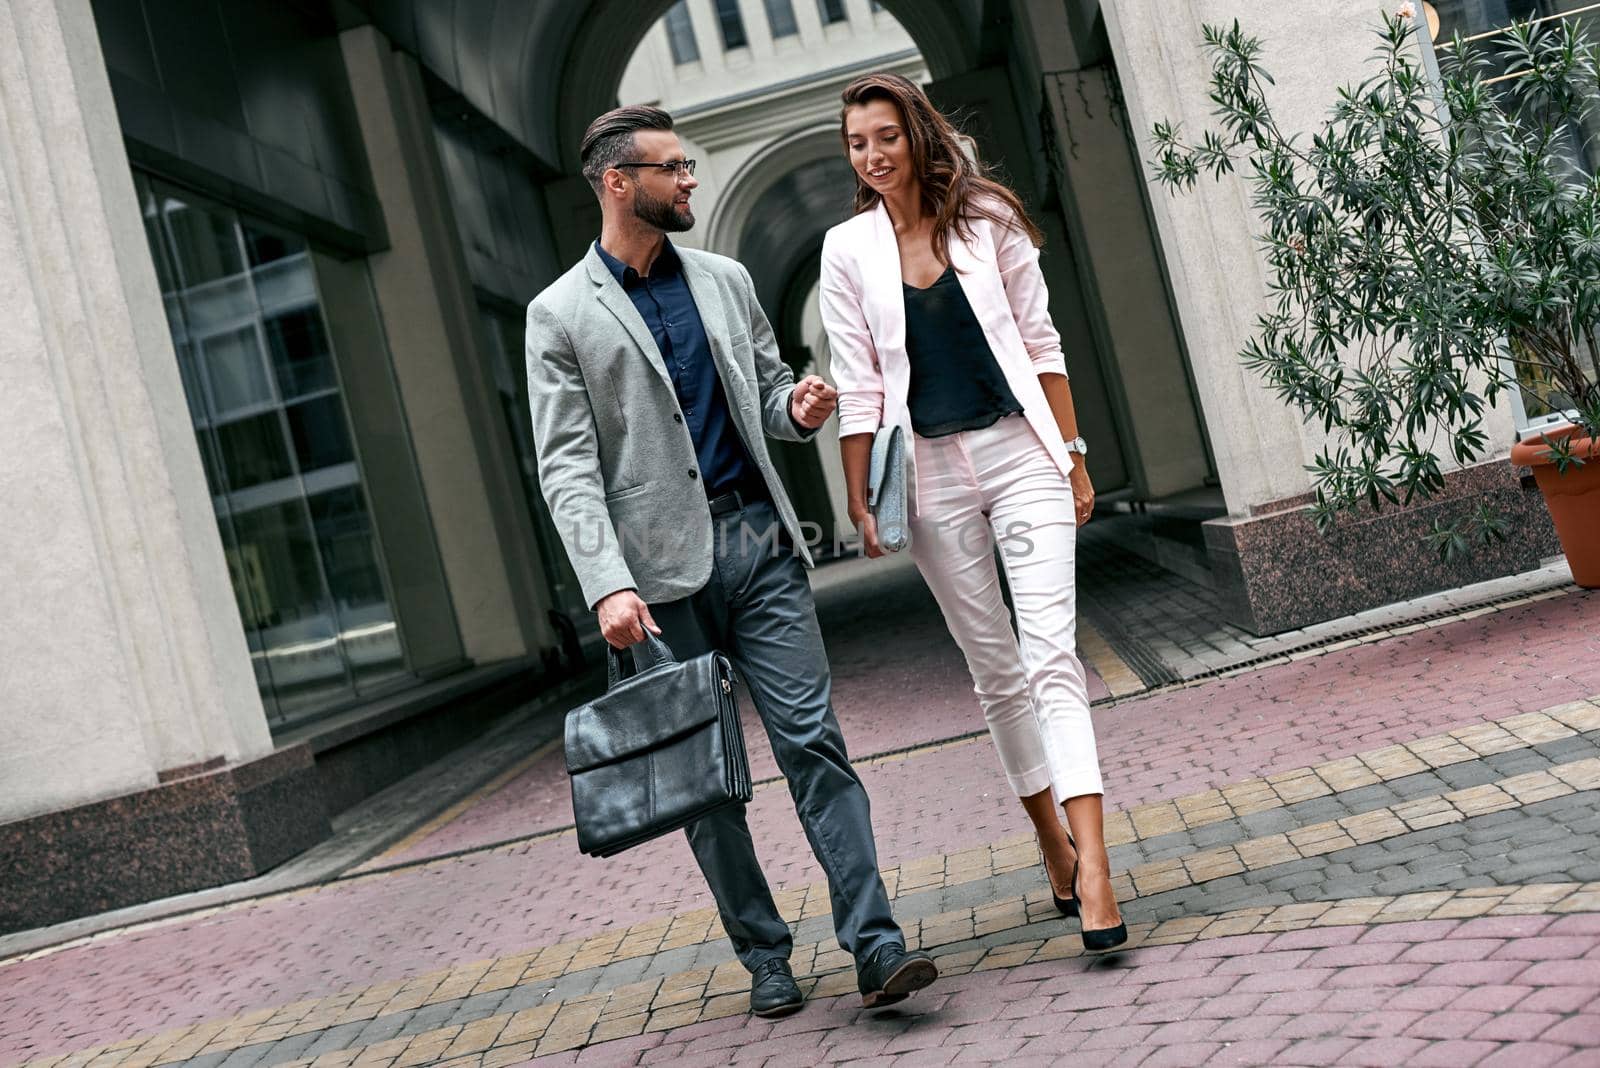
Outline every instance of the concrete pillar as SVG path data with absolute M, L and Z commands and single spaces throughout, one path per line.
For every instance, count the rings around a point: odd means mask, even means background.
M 1229 514 L 1203 525 L 1218 600 L 1230 620 L 1259 634 L 1276 632 L 1430 592 L 1534 567 L 1556 548 L 1547 514 L 1538 495 L 1522 486 L 1502 453 L 1463 471 L 1445 457 L 1445 490 L 1431 500 L 1343 517 L 1326 533 L 1316 530 L 1309 516 L 1310 477 L 1305 468 L 1323 443 L 1320 425 L 1303 423 L 1299 411 L 1281 400 L 1237 358 L 1261 314 L 1270 310 L 1269 271 L 1254 235 L 1261 230 L 1247 181 L 1235 175 L 1218 182 L 1203 177 L 1192 191 L 1174 195 L 1152 187 L 1150 202 Z M 1207 93 L 1211 67 L 1202 47 L 1202 24 L 1239 24 L 1267 46 L 1261 61 L 1277 81 L 1268 87 L 1277 120 L 1288 133 L 1320 129 L 1339 86 L 1355 83 L 1369 73 L 1378 13 L 1366 0 L 1264 5 L 1238 0 L 1121 0 L 1101 5 L 1140 160 L 1155 158 L 1150 130 L 1154 121 L 1171 120 L 1193 139 L 1215 125 Z M 1514 531 L 1504 543 L 1475 550 L 1467 560 L 1443 565 L 1422 539 L 1435 521 L 1452 523 L 1483 503 L 1508 518 Z M 1513 422 L 1504 401 L 1483 420 L 1488 439 L 1509 448 Z
M 1311 485 L 1305 467 L 1320 444 L 1319 428 L 1303 425 L 1298 415 L 1240 363 L 1237 355 L 1253 332 L 1257 315 L 1269 309 L 1268 270 L 1252 236 L 1260 228 L 1245 180 L 1235 177 L 1219 182 L 1203 178 L 1192 191 L 1175 196 L 1152 187 L 1151 204 L 1173 285 L 1174 295 L 1229 512 L 1236 515 L 1307 492 Z M 1149 132 L 1154 121 L 1173 120 L 1194 136 L 1214 125 L 1207 89 L 1211 67 L 1201 47 L 1202 24 L 1240 22 L 1246 31 L 1262 38 L 1268 48 L 1262 60 L 1277 81 L 1270 89 L 1278 120 L 1290 131 L 1310 131 L 1321 125 L 1338 86 L 1361 78 L 1373 47 L 1377 10 L 1363 0 L 1347 0 L 1317 5 L 1291 4 L 1263 5 L 1236 0 L 1173 4 L 1157 0 L 1126 0 L 1102 7 L 1141 161 L 1155 158 Z M 1501 409 L 1485 421 L 1491 440 L 1510 440 L 1509 413 Z
M 718 21 L 712 0 L 688 0 L 688 10 L 703 70 L 708 75 L 728 70 Z M 586 123 L 595 116 L 589 116 L 584 119 Z
M 602 224 L 602 215 L 598 199 L 588 181 L 579 174 L 546 183 L 543 188 L 559 261 L 564 267 L 577 262 L 586 255 L 589 247 L 600 235 Z M 690 235 L 675 235 L 680 239 Z
M 231 762 L 262 756 L 272 748 L 232 592 L 88 0 L 21 0 L 0 7 L 0 286 L 9 298 L 0 323 L 0 451 L 12 459 L 0 468 L 0 496 L 8 505 L 0 528 L 0 735 L 0 821 L 36 815 L 155 784 L 161 773 L 221 758 Z
M 1130 151 L 1121 108 L 1115 105 L 1109 69 L 1097 67 L 1046 74 L 1044 103 L 1053 126 L 1063 208 L 1074 248 L 1080 255 L 1080 278 L 1098 347 L 1108 358 L 1108 380 L 1126 441 L 1119 442 L 1139 497 L 1158 498 L 1202 485 L 1209 472 L 1205 441 L 1191 391 L 1182 345 L 1171 314 L 1166 284 L 1146 212 L 1139 164 Z
M 1081 435 L 1091 443 L 1087 466 L 1099 493 L 1125 488 L 1129 480 L 1131 448 L 1111 400 L 1109 383 L 1116 371 L 1095 328 L 1098 307 L 1085 298 L 1092 290 L 1082 279 L 1083 268 L 1057 211 L 1038 208 L 1041 162 L 1037 162 L 1007 68 L 988 67 L 941 79 L 928 85 L 929 95 L 941 109 L 964 118 L 964 128 L 978 140 L 980 157 L 998 165 L 1001 175 L 1021 196 L 1046 236 L 1040 263 L 1049 290 L 1052 319 L 1060 334 Z
M 414 58 L 397 50 L 372 25 L 347 30 L 340 36 L 358 118 L 392 247 L 369 258 L 372 279 L 455 612 L 462 645 L 468 658 L 481 662 L 524 656 L 556 641 L 545 619 L 547 605 L 536 557 L 537 543 L 510 453 L 512 447 L 495 397 L 489 355 L 483 352 L 475 298 L 440 161 L 421 74 Z
M 824 29 L 816 0 L 795 0 L 794 7 L 799 35 L 804 46 L 808 49 L 817 47 L 825 42 Z
M 405 410 L 396 393 L 388 343 L 376 305 L 367 263 L 360 259 L 340 259 L 317 251 L 313 255 L 319 294 L 333 314 L 326 317 L 342 379 L 359 387 L 345 390 L 344 399 L 362 458 L 362 477 L 391 592 L 391 606 L 404 641 L 408 667 L 423 679 L 459 667 L 465 659 L 447 580 L 433 530 L 434 522 L 420 484 Z
M 0 291 L 8 295 L 0 330 L 0 490 L 7 516 L 0 526 L 0 823 L 0 934 L 257 874 L 330 833 L 307 748 L 273 750 L 234 599 L 88 0 L 18 0 L 0 6 Z

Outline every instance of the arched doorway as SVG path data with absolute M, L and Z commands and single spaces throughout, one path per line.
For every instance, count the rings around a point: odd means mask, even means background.
M 1085 0 L 1049 10 L 997 0 L 853 0 L 724 3 L 684 0 L 697 28 L 701 65 L 782 65 L 783 49 L 759 53 L 759 33 L 744 41 L 719 33 L 723 14 L 738 11 L 747 29 L 757 27 L 780 5 L 805 25 L 823 8 L 838 8 L 846 22 L 812 28 L 842 49 L 854 27 L 890 19 L 903 29 L 926 72 L 929 93 L 973 134 L 981 152 L 1020 190 L 1048 235 L 1044 265 L 1086 436 L 1100 444 L 1089 459 L 1102 500 L 1159 498 L 1216 482 L 1181 333 L 1172 312 L 1166 268 L 1155 234 L 1098 4 Z M 477 0 L 445 7 L 434 0 L 389 0 L 368 9 L 375 24 L 421 58 L 438 98 L 456 96 L 513 139 L 530 159 L 557 263 L 574 263 L 598 229 L 597 209 L 587 184 L 575 175 L 580 134 L 590 118 L 616 103 L 628 64 L 674 0 L 602 0 L 537 6 L 533 15 L 513 0 Z M 771 91 L 744 99 L 686 107 L 679 118 L 697 127 L 698 150 L 716 151 L 717 139 L 741 136 L 740 124 L 766 122 L 783 136 L 807 128 L 821 146 L 836 109 L 831 105 L 804 115 Z M 736 247 L 736 224 L 715 218 L 706 240 L 723 252 Z M 759 192 L 736 190 L 731 173 L 714 179 L 731 198 L 733 220 Z M 783 148 L 803 155 L 811 139 L 801 137 Z

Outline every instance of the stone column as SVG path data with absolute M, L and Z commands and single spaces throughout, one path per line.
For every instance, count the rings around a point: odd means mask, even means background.
M 1445 459 L 1446 492 L 1418 505 L 1343 518 L 1328 536 L 1315 531 L 1308 514 L 1310 479 L 1305 467 L 1323 443 L 1320 432 L 1243 367 L 1237 355 L 1254 332 L 1257 316 L 1271 308 L 1267 266 L 1253 236 L 1260 228 L 1246 180 L 1232 175 L 1219 182 L 1204 177 L 1193 190 L 1176 196 L 1152 188 L 1151 205 L 1229 513 L 1206 524 L 1206 543 L 1219 595 L 1232 621 L 1257 632 L 1275 632 L 1428 592 L 1537 566 L 1541 557 L 1557 551 L 1543 503 L 1520 486 L 1503 453 L 1463 471 Z M 1155 158 L 1150 128 L 1158 120 L 1177 121 L 1192 138 L 1214 125 L 1208 93 L 1210 64 L 1201 47 L 1202 24 L 1240 24 L 1266 44 L 1263 62 L 1277 81 L 1269 90 L 1278 119 L 1287 131 L 1312 132 L 1325 118 L 1338 86 L 1357 82 L 1368 72 L 1378 11 L 1364 0 L 1266 5 L 1227 0 L 1173 4 L 1164 0 L 1121 0 L 1102 8 L 1141 161 Z M 1509 540 L 1458 564 L 1443 566 L 1421 540 L 1435 519 L 1452 522 L 1484 500 L 1511 517 L 1517 529 Z M 1488 439 L 1508 449 L 1513 434 L 1509 408 L 1503 403 L 1483 420 Z
M 256 872 L 263 857 L 248 839 L 260 787 L 289 775 L 309 775 L 310 756 L 302 750 L 274 756 L 212 510 L 88 0 L 17 0 L 0 6 L 0 290 L 8 295 L 0 326 L 0 499 L 7 505 L 0 536 L 0 791 L 0 931 Z M 270 863 L 327 827 L 314 786 L 301 781 L 297 800 L 275 813 Z
M 371 25 L 345 31 L 341 40 L 359 122 L 392 246 L 368 260 L 425 492 L 466 655 L 480 663 L 528 655 L 556 640 L 549 628 L 531 517 L 523 502 L 507 429 L 496 399 L 474 293 L 441 164 L 420 71 L 414 58 L 397 50 Z
M 1041 174 L 1047 165 L 1030 141 L 1025 108 L 1019 105 L 1012 80 L 1018 69 L 987 67 L 940 79 L 926 86 L 937 107 L 964 118 L 964 129 L 977 139 L 980 156 L 999 165 L 1001 174 L 1031 206 L 1032 216 L 1046 236 L 1040 263 L 1048 288 L 1053 322 L 1060 335 L 1081 435 L 1092 445 L 1087 460 L 1090 475 L 1101 492 L 1124 488 L 1129 482 L 1134 448 L 1118 427 L 1124 420 L 1113 402 L 1115 365 L 1105 356 L 1106 344 L 1096 330 L 1098 305 L 1090 302 L 1093 286 L 1086 284 L 1078 247 L 1069 237 L 1062 214 L 1054 207 L 1038 207 Z
M 1268 269 L 1253 236 L 1261 226 L 1250 204 L 1250 189 L 1243 179 L 1233 176 L 1218 183 L 1204 178 L 1192 191 L 1175 196 L 1153 188 L 1151 198 L 1230 513 L 1235 515 L 1306 492 L 1311 485 L 1304 467 L 1321 443 L 1320 435 L 1240 364 L 1237 354 L 1253 334 L 1257 315 L 1269 309 Z M 1337 86 L 1360 78 L 1374 46 L 1373 31 L 1379 12 L 1364 0 L 1346 0 L 1320 5 L 1259 5 L 1236 0 L 1174 5 L 1153 0 L 1129 0 L 1103 8 L 1141 160 L 1156 155 L 1149 131 L 1155 121 L 1173 119 L 1194 135 L 1214 125 L 1207 93 L 1210 66 L 1201 48 L 1202 24 L 1239 22 L 1267 44 L 1263 61 L 1278 83 L 1269 89 L 1280 121 L 1290 131 L 1312 131 L 1324 120 Z M 1510 438 L 1509 412 L 1501 410 L 1485 421 L 1491 439 Z
M 1109 379 L 1129 440 L 1120 444 L 1141 497 L 1158 498 L 1201 486 L 1209 472 L 1206 449 L 1180 338 L 1170 312 L 1167 289 L 1146 211 L 1138 163 L 1130 150 L 1121 110 L 1114 102 L 1110 70 L 1102 66 L 1055 72 L 1044 76 L 1044 103 L 1053 123 L 1064 213 L 1081 259 L 1080 274 L 1098 346 L 1109 356 Z
M 594 190 L 580 174 L 546 182 L 542 188 L 544 193 L 559 262 L 564 265 L 575 263 L 587 255 L 589 245 L 599 237 L 602 224 L 602 213 Z

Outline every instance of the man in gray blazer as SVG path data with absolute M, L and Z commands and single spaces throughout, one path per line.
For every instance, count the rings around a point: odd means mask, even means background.
M 836 406 L 836 392 L 816 375 L 794 382 L 743 266 L 731 259 L 671 244 L 665 234 L 691 228 L 694 160 L 686 160 L 669 114 L 652 107 L 624 107 L 595 119 L 582 142 L 583 171 L 602 203 L 603 231 L 584 259 L 533 300 L 528 309 L 526 354 L 531 411 L 543 493 L 606 641 L 620 649 L 642 640 L 647 627 L 684 659 L 715 647 L 728 655 L 747 684 L 816 856 L 828 876 L 836 936 L 855 959 L 864 1005 L 875 1007 L 899 1001 L 937 978 L 928 955 L 907 951 L 880 877 L 866 793 L 850 763 L 831 704 L 829 669 L 802 560 L 811 563 L 795 514 L 768 454 L 765 435 L 796 442 L 811 439 Z M 687 835 L 738 957 L 752 973 L 751 1009 L 764 1017 L 796 1012 L 804 1001 L 787 962 L 793 943 L 758 864 L 743 808 L 725 809 L 688 827 Z

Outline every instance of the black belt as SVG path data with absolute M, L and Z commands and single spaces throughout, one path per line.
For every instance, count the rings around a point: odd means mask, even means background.
M 770 496 L 765 487 L 757 484 L 748 484 L 741 487 L 736 487 L 710 498 L 708 502 L 711 516 L 720 517 L 740 510 L 751 505 L 770 501 Z

